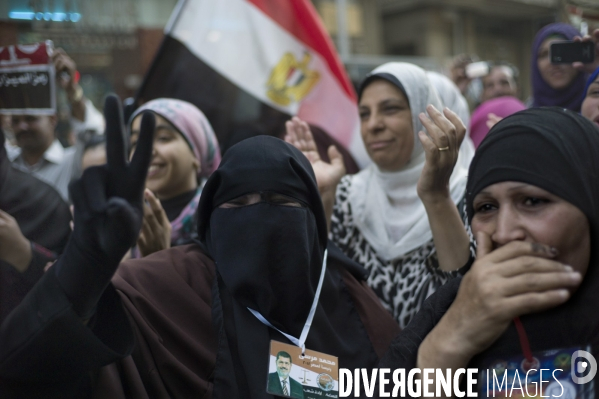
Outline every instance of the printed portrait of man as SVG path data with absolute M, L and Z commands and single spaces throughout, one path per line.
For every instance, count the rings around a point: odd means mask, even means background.
M 275 362 L 277 371 L 269 374 L 268 387 L 268 392 L 273 394 L 302 399 L 304 398 L 302 384 L 289 376 L 292 365 L 291 355 L 284 351 L 278 351 Z

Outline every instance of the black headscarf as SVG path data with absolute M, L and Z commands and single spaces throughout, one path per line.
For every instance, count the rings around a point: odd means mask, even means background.
M 553 348 L 564 348 L 592 344 L 595 355 L 599 347 L 599 318 L 596 313 L 599 307 L 599 130 L 593 123 L 576 113 L 562 108 L 537 108 L 519 112 L 504 119 L 495 125 L 478 149 L 471 164 L 467 188 L 467 211 L 471 221 L 473 214 L 473 200 L 477 193 L 491 184 L 506 181 L 517 181 L 537 186 L 569 202 L 581 210 L 588 218 L 591 234 L 591 257 L 589 267 L 581 285 L 572 297 L 564 304 L 546 311 L 521 317 L 533 352 Z M 474 359 L 473 364 L 483 358 L 521 353 L 516 329 L 513 325 L 487 350 Z
M 246 309 L 249 307 L 261 313 L 269 322 L 284 332 L 298 338 L 305 323 L 312 303 L 322 268 L 322 262 L 327 240 L 326 219 L 311 165 L 301 152 L 279 139 L 267 136 L 258 136 L 243 141 L 230 148 L 225 154 L 218 170 L 214 172 L 205 185 L 199 205 L 199 236 L 217 265 L 217 285 L 213 290 L 213 320 L 219 338 L 219 343 L 214 380 L 214 398 L 272 398 L 266 391 L 270 339 L 290 343 L 283 335 L 261 323 Z M 339 271 L 330 263 L 327 268 L 318 307 L 306 342 L 306 348 L 338 356 L 341 367 L 373 367 L 378 360 L 348 293 L 344 290 Z M 251 192 L 274 192 L 291 197 L 306 205 L 301 208 L 283 206 L 264 202 L 237 208 L 227 209 L 217 208 L 220 204 Z

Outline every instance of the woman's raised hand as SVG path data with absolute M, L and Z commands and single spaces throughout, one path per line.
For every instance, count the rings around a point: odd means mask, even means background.
M 471 357 L 487 348 L 504 332 L 515 317 L 552 308 L 567 301 L 571 293 L 582 281 L 581 275 L 570 267 L 555 260 L 558 255 L 557 250 L 542 244 L 519 241 L 514 241 L 494 250 L 490 235 L 480 231 L 477 235 L 477 260 L 469 271 L 464 277 L 455 300 L 439 324 L 445 330 L 436 337 L 445 336 L 446 344 L 455 351 Z
M 591 74 L 599 67 L 599 29 L 595 29 L 592 35 L 587 35 L 583 37 L 579 36 L 575 37 L 573 41 L 578 42 L 593 42 L 595 50 L 595 61 L 592 63 L 584 64 L 581 62 L 576 62 L 571 65 L 578 70 L 586 73 Z
M 309 127 L 306 122 L 297 117 L 293 117 L 292 119 L 286 122 L 286 130 L 285 141 L 293 145 L 301 151 L 308 159 L 313 167 L 320 193 L 331 191 L 335 191 L 336 187 L 340 180 L 346 173 L 342 155 L 335 146 L 328 147 L 328 155 L 330 159 L 330 163 L 324 162 L 321 158 L 317 150 L 316 144 Z
M 500 117 L 493 113 L 489 113 L 487 116 L 487 118 L 486 125 L 489 130 L 493 128 L 495 124 L 496 124 L 504 118 Z
M 171 240 L 171 234 L 172 228 L 167 216 L 160 202 L 147 187 L 144 194 L 147 202 L 143 204 L 143 211 L 144 213 L 141 232 L 137 240 L 137 245 L 142 257 L 161 250 L 170 248 Z
M 427 105 L 427 111 L 430 118 L 423 113 L 418 116 L 429 134 L 427 135 L 424 131 L 420 131 L 418 135 L 424 149 L 426 161 L 419 180 L 417 188 L 420 198 L 424 201 L 440 198 L 445 199 L 449 197 L 449 181 L 458 157 L 460 147 L 466 132 L 466 128 L 458 116 L 447 108 L 441 113 L 432 105 Z

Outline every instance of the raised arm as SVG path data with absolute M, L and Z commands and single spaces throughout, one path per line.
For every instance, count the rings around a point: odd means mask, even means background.
M 418 194 L 424 205 L 427 213 L 439 262 L 440 269 L 446 271 L 456 270 L 465 265 L 468 261 L 470 254 L 470 240 L 456 206 L 450 195 L 449 181 L 458 157 L 460 145 L 465 135 L 466 129 L 464 125 L 455 113 L 446 108 L 442 115 L 433 105 L 427 107 L 430 118 L 422 112 L 419 117 L 429 134 L 419 131 L 419 138 L 425 151 L 426 161 L 418 183 Z
M 75 76 L 77 68 L 75 63 L 66 53 L 62 48 L 57 48 L 52 55 L 52 60 L 55 66 L 57 76 L 57 80 L 60 86 L 65 90 L 71 109 L 72 116 L 76 119 L 82 122 L 85 121 L 86 109 L 85 100 L 81 86 L 75 81 Z
M 116 96 L 109 96 L 105 104 L 107 147 L 107 165 L 88 168 L 79 180 L 71 184 L 70 190 L 74 205 L 74 228 L 62 256 L 43 276 L 0 326 L 0 394 L 7 385 L 3 385 L 3 381 L 15 381 L 15 388 L 25 388 L 46 381 L 66 381 L 60 387 L 68 391 L 73 383 L 80 383 L 90 371 L 111 363 L 127 355 L 133 348 L 133 333 L 116 291 L 108 285 L 122 257 L 136 241 L 142 222 L 142 202 L 145 180 L 152 153 L 154 117 L 151 113 L 144 114 L 137 149 L 130 164 L 126 159 L 124 128 L 119 101 Z
M 293 117 L 291 120 L 286 122 L 286 132 L 285 141 L 293 145 L 301 151 L 308 159 L 311 163 L 315 174 L 321 198 L 325 209 L 325 213 L 329 230 L 334 206 L 336 189 L 339 182 L 346 172 L 342 156 L 335 146 L 330 146 L 327 153 L 332 163 L 327 163 L 322 160 L 317 150 L 316 145 L 308 124 L 297 117 Z
M 576 62 L 571 65 L 578 70 L 586 73 L 591 74 L 599 67 L 599 29 L 595 29 L 591 35 L 587 35 L 583 37 L 578 36 L 574 38 L 574 42 L 593 42 L 595 50 L 595 61 L 592 63 L 584 64 L 580 62 Z
M 92 315 L 95 306 L 127 250 L 135 244 L 142 223 L 143 213 L 142 202 L 146 175 L 151 158 L 153 141 L 154 117 L 150 112 L 144 114 L 137 149 L 130 163 L 127 162 L 124 133 L 124 126 L 120 103 L 116 96 L 109 96 L 105 102 L 107 164 L 86 169 L 82 177 L 69 187 L 74 206 L 74 230 L 62 256 L 53 268 L 59 283 L 72 303 L 76 312 L 84 319 Z

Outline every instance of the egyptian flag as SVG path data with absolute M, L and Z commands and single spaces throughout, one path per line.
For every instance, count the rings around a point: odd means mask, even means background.
M 294 114 L 311 124 L 318 144 L 336 144 L 350 151 L 360 166 L 368 161 L 359 132 L 359 121 L 355 92 L 331 41 L 310 0 L 180 0 L 165 30 L 165 37 L 136 97 L 137 105 L 155 98 L 164 97 L 178 98 L 193 103 L 204 112 L 213 126 L 223 150 L 245 138 L 260 134 L 266 134 L 282 137 L 284 133 L 284 123 Z

